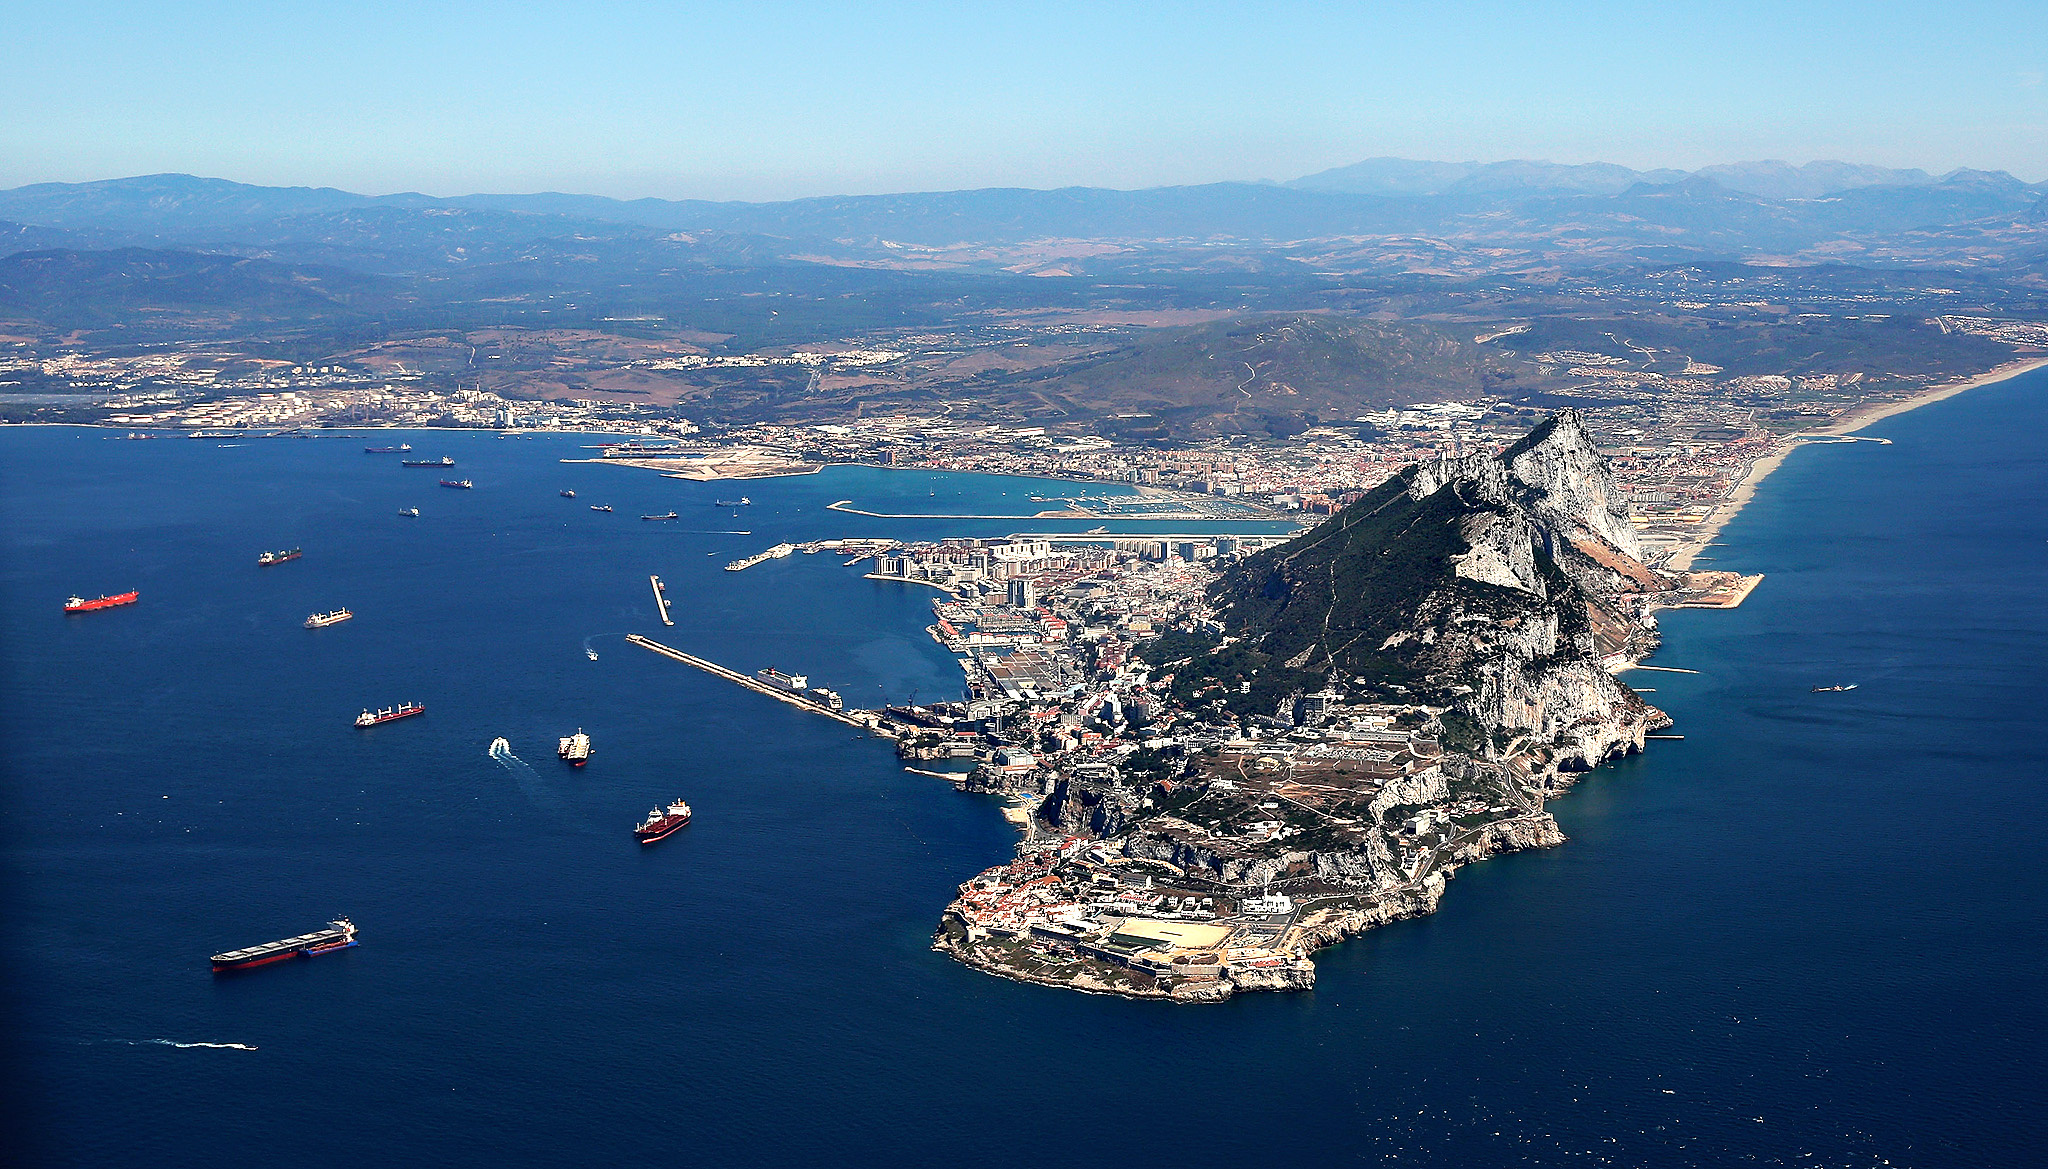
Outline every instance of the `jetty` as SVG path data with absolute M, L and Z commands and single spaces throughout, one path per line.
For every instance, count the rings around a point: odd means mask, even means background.
M 731 562 L 724 569 L 731 572 L 742 571 L 770 559 L 786 558 L 797 550 L 797 545 L 789 543 L 780 543 L 763 552 Z
M 662 583 L 657 575 L 650 575 L 650 582 L 660 618 L 665 626 L 673 626 L 674 623 L 669 614 L 669 608 Z
M 772 688 L 749 676 L 637 634 L 627 634 L 626 641 L 661 655 L 690 665 L 747 689 L 760 693 L 808 711 L 863 730 L 879 730 L 877 723 L 870 714 L 866 720 L 856 716 L 867 712 L 844 713 L 833 711 L 794 692 Z

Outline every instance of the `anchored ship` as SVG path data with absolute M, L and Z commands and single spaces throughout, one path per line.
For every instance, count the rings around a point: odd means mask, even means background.
M 259 557 L 259 566 L 268 566 L 299 558 L 302 554 L 301 548 L 294 548 L 275 552 L 265 551 Z
M 396 446 L 378 446 L 365 448 L 365 453 L 377 454 L 394 453 L 406 453 L 412 450 L 410 444 L 401 444 Z
M 609 505 L 592 505 L 590 510 L 597 512 L 611 513 L 614 509 Z
M 401 460 L 401 467 L 450 467 L 456 465 L 452 457 L 444 456 L 439 459 Z
M 417 507 L 400 509 L 398 515 L 415 518 L 419 517 L 421 513 Z
M 1812 688 L 1812 693 L 1823 693 L 1844 692 L 1856 689 L 1858 684 L 1837 684 L 1826 686 L 1819 686 Z
M 573 490 L 564 490 L 559 493 L 562 498 L 575 498 L 577 493 Z
M 423 713 L 425 709 L 423 703 L 402 703 L 392 708 L 383 708 L 375 712 L 366 709 L 354 720 L 354 725 L 360 728 L 368 727 Z
M 559 739 L 558 756 L 575 767 L 583 767 L 591 754 L 591 740 L 580 728 L 575 734 Z
M 352 619 L 353 615 L 351 611 L 344 608 L 325 613 L 318 613 L 310 614 L 305 623 L 305 628 L 310 629 L 322 628 Z
M 211 959 L 213 972 L 217 973 L 245 969 L 301 956 L 316 956 L 357 945 L 356 928 L 348 918 L 344 917 L 328 923 L 328 928 L 303 935 L 214 955 Z
M 714 501 L 714 506 L 723 507 L 734 507 L 750 505 L 752 501 L 747 497 L 743 496 L 737 500 L 718 500 Z
M 647 819 L 635 828 L 635 833 L 642 845 L 649 845 L 664 839 L 689 823 L 693 814 L 688 804 L 678 798 L 665 809 L 657 808 L 651 811 Z
M 668 513 L 660 515 L 643 515 L 639 518 L 646 521 L 663 521 L 679 519 L 679 513 L 672 511 Z
M 439 481 L 441 486 L 449 488 L 466 489 L 473 489 L 473 484 L 470 480 L 465 478 L 465 479 L 454 481 L 444 479 Z
M 65 601 L 63 608 L 65 612 L 83 612 L 136 603 L 140 591 L 130 591 L 122 594 L 106 595 L 91 599 L 74 596 Z

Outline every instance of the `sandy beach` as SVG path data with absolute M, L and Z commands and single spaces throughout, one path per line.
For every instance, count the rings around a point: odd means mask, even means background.
M 1731 492 L 1702 523 L 1693 538 L 1677 546 L 1664 567 L 1666 571 L 1687 571 L 1693 562 L 1718 535 L 1722 528 L 1752 500 L 1759 484 L 1777 469 L 1794 450 L 1815 440 L 1846 437 L 1877 422 L 1968 391 L 2015 377 L 2048 365 L 2048 358 L 2029 358 L 2011 362 L 1972 378 L 1936 387 L 1894 401 L 1874 402 L 1857 406 L 1828 426 L 1786 437 L 1772 452 L 1756 460 Z

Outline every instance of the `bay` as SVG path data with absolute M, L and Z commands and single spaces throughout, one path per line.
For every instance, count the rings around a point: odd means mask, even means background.
M 2045 880 L 2032 808 L 2044 775 L 2031 741 L 2048 632 L 2048 379 L 2036 373 L 1887 420 L 1871 431 L 1895 440 L 1800 450 L 1724 533 L 1715 566 L 1770 574 L 1739 611 L 1665 613 L 1664 663 L 1700 674 L 1634 674 L 1687 738 L 1594 774 L 1554 806 L 1571 843 L 1464 869 L 1435 917 L 1390 927 L 1320 954 L 1318 989 L 1196 1008 L 1095 997 L 989 979 L 928 951 L 929 934 L 955 883 L 1008 855 L 1012 836 L 990 801 L 902 771 L 885 745 L 623 643 L 632 630 L 744 670 L 773 664 L 841 690 L 853 705 L 957 692 L 959 670 L 926 635 L 928 592 L 864 579 L 823 552 L 724 573 L 726 561 L 783 540 L 1081 529 L 1082 522 L 879 520 L 824 510 L 840 498 L 872 511 L 1028 514 L 1030 496 L 1078 489 L 1042 481 L 849 468 L 745 485 L 751 507 L 716 509 L 735 489 L 580 463 L 588 439 L 409 433 L 418 455 L 453 454 L 469 493 L 339 439 L 126 442 L 62 427 L 0 431 L 0 711 L 12 1120 L 26 1164 L 186 1164 L 285 1154 L 305 1163 L 1104 1164 L 1161 1156 L 1280 1162 L 1955 1165 L 2026 1159 L 2041 1138 Z M 312 927 L 348 912 L 364 944 L 341 954 L 216 980 L 205 955 Z M 697 806 L 698 822 L 655 849 L 635 846 L 630 823 L 675 794 Z M 62 597 L 141 588 L 138 606 L 66 617 Z M 355 711 L 411 698 L 428 703 L 422 717 L 358 732 Z M 581 726 L 597 746 L 582 772 L 552 758 L 554 739 Z M 647 574 L 667 581 L 677 627 L 656 622 Z M 355 621 L 306 632 L 304 614 L 341 605 Z M 297 545 L 304 559 L 259 570 L 257 551 Z M 488 757 L 502 735 L 529 771 Z

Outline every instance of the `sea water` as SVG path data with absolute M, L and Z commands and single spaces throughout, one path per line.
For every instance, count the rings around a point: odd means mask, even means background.
M 1794 454 L 1723 535 L 1713 566 L 1769 575 L 1739 611 L 1667 613 L 1659 662 L 1699 674 L 1633 673 L 1686 738 L 1593 774 L 1553 806 L 1571 842 L 1461 870 L 1436 916 L 1389 927 L 1319 954 L 1317 989 L 1200 1007 L 1129 1001 L 998 981 L 930 952 L 928 938 L 956 884 L 1011 852 L 997 803 L 903 771 L 886 744 L 625 643 L 634 631 L 747 672 L 770 664 L 840 690 L 852 706 L 957 695 L 959 669 L 927 635 L 929 589 L 866 580 L 828 553 L 722 568 L 779 540 L 1083 530 L 1094 522 L 879 520 L 825 509 L 1024 516 L 1072 484 L 848 468 L 745 485 L 751 507 L 716 509 L 736 489 L 581 462 L 588 439 L 408 433 L 418 456 L 454 455 L 468 493 L 341 439 L 128 442 L 78 428 L 0 431 L 0 639 L 10 1136 L 19 1163 L 200 1165 L 281 1156 L 306 1164 L 1129 1164 L 1134 1158 L 1248 1163 L 1966 1165 L 2031 1159 L 2043 1135 L 2044 909 L 2038 732 L 2048 621 L 2048 378 L 2038 374 L 1895 417 L 1872 430 L 1896 441 L 1811 447 Z M 309 930 L 342 913 L 362 928 L 357 949 L 216 979 L 208 954 Z M 643 849 L 629 831 L 648 809 L 680 796 L 698 813 L 687 831 Z M 132 589 L 140 605 L 66 617 L 63 597 Z M 596 746 L 587 769 L 558 764 L 553 743 L 581 726 Z M 417 700 L 425 715 L 358 731 L 358 710 Z M 676 627 L 655 618 L 648 574 L 666 581 Z M 307 632 L 304 615 L 344 605 L 354 621 Z M 258 569 L 258 551 L 295 545 L 303 559 Z M 1116 530 L 1220 530 L 1133 520 Z

